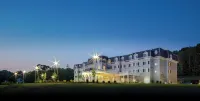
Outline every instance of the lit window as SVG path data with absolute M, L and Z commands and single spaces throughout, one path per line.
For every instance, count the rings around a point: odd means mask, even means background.
M 155 66 L 159 64 L 155 63 Z
M 169 70 L 170 75 L 171 74 L 171 70 Z
M 170 63 L 169 61 L 168 66 L 171 66 L 171 62 Z

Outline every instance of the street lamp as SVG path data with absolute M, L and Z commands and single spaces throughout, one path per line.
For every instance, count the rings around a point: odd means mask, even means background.
M 55 74 L 56 72 L 57 78 L 58 79 L 59 79 L 58 76 L 59 78 L 58 73 L 58 67 L 60 64 L 59 65 L 60 60 L 57 60 L 54 56 L 54 61 L 49 61 L 53 63 L 52 67 L 53 65 L 55 67 L 54 72 Z M 54 78 L 55 78 L 55 77 L 54 76 Z
M 35 83 L 37 78 L 38 80 L 38 70 L 41 69 L 37 66 L 34 66 L 35 70 Z
M 17 81 L 17 72 L 14 73 L 15 77 L 15 81 Z
M 23 84 L 24 82 L 24 78 L 26 71 L 24 69 L 23 74 Z

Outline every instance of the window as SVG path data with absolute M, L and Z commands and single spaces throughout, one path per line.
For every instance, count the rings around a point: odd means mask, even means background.
M 114 69 L 116 69 L 116 66 L 114 66 Z
M 126 66 L 127 65 L 124 65 L 124 69 Z
M 139 62 L 137 64 L 139 67 Z
M 139 68 L 138 71 L 139 73 Z
M 143 65 L 146 65 L 146 62 L 143 62 Z
M 150 61 L 148 61 L 148 64 L 150 64 Z
M 149 69 L 148 67 L 148 71 L 149 73 Z
M 135 66 L 135 63 L 133 63 L 133 66 Z
M 143 72 L 145 72 L 145 69 L 143 69 Z
M 170 63 L 169 61 L 168 66 L 171 66 L 171 62 Z
M 171 70 L 169 70 L 169 74 L 171 74 Z
M 118 64 L 118 69 L 120 67 Z
M 129 64 L 129 67 L 131 67 L 131 64 Z

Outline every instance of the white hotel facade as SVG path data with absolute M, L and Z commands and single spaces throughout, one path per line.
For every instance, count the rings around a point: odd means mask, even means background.
M 115 81 L 119 83 L 134 82 L 147 83 L 154 82 L 154 83 L 158 82 L 167 83 L 171 83 L 176 84 L 177 82 L 177 69 L 178 57 L 170 51 L 162 49 L 163 48 L 156 48 L 154 49 L 148 50 L 132 53 L 127 55 L 111 57 L 110 58 L 106 56 L 99 56 L 99 60 L 95 61 L 91 61 L 91 59 L 88 59 L 88 61 L 81 64 L 75 64 L 74 67 L 74 81 L 77 82 L 85 82 L 87 81 L 92 82 L 92 80 L 100 82 L 109 82 L 107 81 L 113 82 Z M 93 75 L 92 70 L 93 68 L 95 72 L 95 76 Z

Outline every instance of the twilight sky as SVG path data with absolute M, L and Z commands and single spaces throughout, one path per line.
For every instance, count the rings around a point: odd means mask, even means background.
M 195 45 L 200 42 L 200 0 L 1 0 L 0 3 L 0 70 L 5 69 L 13 71 L 20 70 L 32 70 L 34 65 L 39 63 L 41 64 L 52 65 L 48 60 L 53 60 L 53 56 L 60 60 L 61 67 L 65 67 L 68 63 L 72 68 L 74 64 L 84 62 L 91 56 L 87 55 L 91 53 L 95 50 L 109 56 L 125 55 L 134 52 L 160 47 L 171 50 L 181 49 L 182 47 Z

